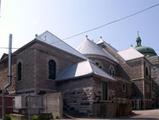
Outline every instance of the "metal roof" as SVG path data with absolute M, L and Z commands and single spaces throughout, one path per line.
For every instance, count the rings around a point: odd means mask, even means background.
M 138 58 L 144 57 L 144 55 L 137 51 L 135 48 L 131 47 L 130 48 L 122 51 L 119 51 L 118 53 L 123 59 L 127 61 L 130 60 Z
M 107 47 L 111 48 L 112 49 L 116 52 L 118 52 L 118 50 L 113 47 L 108 43 L 103 40 L 101 36 L 100 38 L 97 42 L 96 44 L 99 45 L 99 44 L 103 44 Z
M 86 57 L 76 50 L 60 39 L 53 34 L 48 31 L 45 32 L 35 38 L 37 39 L 51 45 L 55 47 L 71 54 L 79 57 L 83 59 L 88 59 Z
M 65 79 L 74 78 L 87 75 L 92 74 L 93 74 L 106 78 L 110 80 L 115 80 L 115 79 L 101 69 L 99 68 L 95 65 L 89 61 L 87 60 L 88 61 L 84 61 L 70 66 L 63 71 L 57 78 L 57 80 L 61 80 Z
M 95 43 L 87 38 L 88 39 L 86 39 L 79 45 L 77 49 L 80 53 L 88 55 L 86 54 L 90 54 L 103 56 L 110 59 L 111 60 L 116 62 L 117 61 L 109 52 L 105 51 L 102 51 L 104 50 Z

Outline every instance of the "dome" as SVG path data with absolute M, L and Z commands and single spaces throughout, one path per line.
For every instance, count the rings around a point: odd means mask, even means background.
M 141 45 L 141 39 L 139 35 L 138 36 L 136 40 L 137 44 L 135 48 L 135 49 L 147 57 L 156 56 L 157 55 L 154 49 L 150 47 L 144 46 Z
M 137 50 L 144 55 L 149 57 L 152 56 L 156 56 L 157 55 L 154 49 L 150 47 L 142 46 L 138 46 L 140 47 L 136 47 L 136 51 Z
M 105 57 L 113 61 L 117 62 L 117 61 L 109 52 L 101 50 L 103 49 L 101 48 L 97 45 L 97 44 L 90 40 L 89 40 L 87 36 L 86 35 L 86 39 L 78 46 L 77 50 L 81 53 L 85 55 L 96 55 Z

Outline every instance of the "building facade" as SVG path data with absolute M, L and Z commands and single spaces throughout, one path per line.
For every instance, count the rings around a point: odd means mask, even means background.
M 80 117 L 111 117 L 124 115 L 128 115 L 131 111 L 131 104 L 134 109 L 144 109 L 151 108 L 154 100 L 155 100 L 157 106 L 157 86 L 153 83 L 158 81 L 158 73 L 152 73 L 152 70 L 158 70 L 158 63 L 156 58 L 148 58 L 133 48 L 123 51 L 118 51 L 101 38 L 96 44 L 87 37 L 79 46 L 77 50 L 74 49 L 51 33 L 46 31 L 27 44 L 16 51 L 12 54 L 12 84 L 7 90 L 8 93 L 15 96 L 15 104 L 24 99 L 24 105 L 16 106 L 16 112 L 20 112 L 24 114 L 28 113 L 28 106 L 36 108 L 36 110 L 32 109 L 32 114 L 47 112 L 55 114 L 61 117 L 64 114 Z M 8 58 L 7 54 L 4 54 L 1 59 L 0 64 L 0 85 L 2 89 L 7 79 L 7 64 Z

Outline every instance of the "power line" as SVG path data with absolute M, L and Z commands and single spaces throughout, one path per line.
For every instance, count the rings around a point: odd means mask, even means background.
M 7 47 L 0 47 L 0 49 L 10 49 Z M 14 49 L 20 49 L 18 48 L 11 48 Z
M 137 15 L 146 11 L 155 7 L 159 6 L 159 3 L 155 4 L 142 10 L 136 12 L 126 16 L 120 18 L 112 21 L 104 24 L 96 27 L 94 28 L 89 29 L 85 31 L 80 32 L 78 33 L 65 38 L 62 40 L 70 39 L 74 37 L 78 36 L 82 34 L 90 32 L 104 27 L 114 23 L 116 23 L 124 20 Z
M 120 18 L 112 21 L 104 24 L 91 29 L 89 29 L 85 31 L 72 35 L 61 40 L 63 40 L 71 39 L 72 38 L 80 35 L 86 33 L 99 29 L 112 24 L 115 23 L 119 22 L 134 16 L 144 12 L 155 7 L 159 6 L 159 3 L 155 4 L 142 10 L 136 12 L 126 16 Z M 8 47 L 0 47 L 0 49 L 8 49 Z M 58 42 L 52 42 L 54 43 L 50 43 L 50 44 L 54 44 Z M 18 48 L 11 48 L 14 49 L 20 49 Z

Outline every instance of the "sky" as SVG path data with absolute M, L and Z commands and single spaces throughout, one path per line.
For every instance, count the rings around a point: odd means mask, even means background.
M 35 34 L 41 34 L 47 30 L 51 32 L 55 35 L 63 40 L 63 39 L 73 35 L 112 21 L 131 14 L 146 8 L 155 4 L 159 2 L 158 0 L 1 0 L 0 24 L 0 56 L 5 52 L 7 52 L 7 49 L 2 49 L 1 47 L 8 47 L 8 42 L 9 34 L 12 33 L 13 35 L 13 48 L 19 48 L 21 47 L 35 38 Z M 159 6 L 142 13 L 135 16 L 119 22 L 104 27 L 100 29 L 83 34 L 64 41 L 70 45 L 75 48 L 84 40 L 86 35 L 92 40 L 96 43 L 98 41 L 100 36 L 108 43 L 118 50 L 123 50 L 128 48 L 132 45 L 135 46 L 136 44 L 137 31 L 140 31 L 140 36 L 142 40 L 142 45 L 153 47 L 159 55 L 159 47 L 158 43 L 159 37 Z

